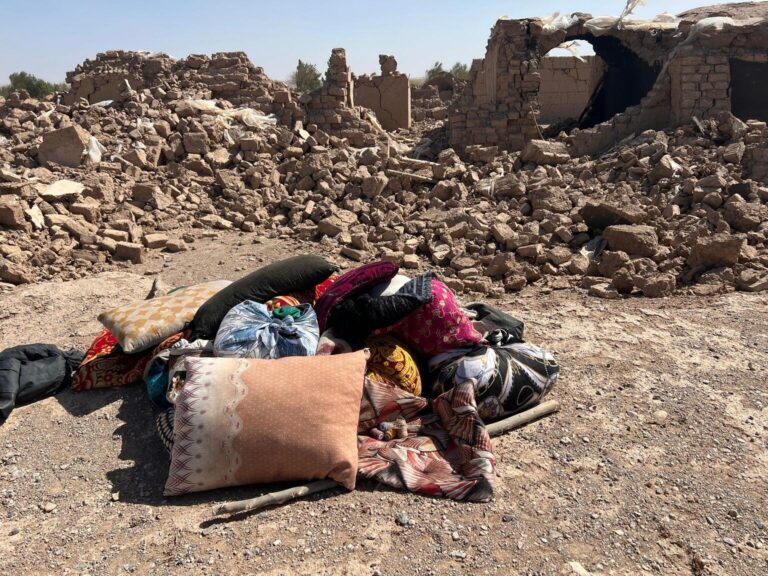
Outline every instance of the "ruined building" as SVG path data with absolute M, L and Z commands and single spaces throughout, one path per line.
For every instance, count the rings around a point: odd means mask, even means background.
M 573 156 L 598 152 L 630 134 L 689 122 L 693 116 L 702 117 L 721 111 L 730 111 L 742 119 L 768 120 L 768 83 L 762 81 L 768 68 L 768 5 L 746 3 L 698 9 L 675 17 L 662 17 L 652 21 L 618 21 L 579 13 L 551 20 L 536 18 L 517 20 L 499 20 L 493 27 L 484 58 L 473 62 L 469 85 L 452 107 L 449 120 L 451 145 L 461 151 L 467 144 L 496 145 L 504 149 L 520 150 L 526 142 L 544 136 L 545 123 L 564 119 L 548 109 L 558 97 L 545 90 L 547 77 L 558 64 L 547 64 L 546 54 L 563 43 L 575 40 L 588 41 L 596 52 L 587 78 L 576 69 L 572 101 L 585 102 L 585 106 L 573 119 L 577 127 L 567 138 Z M 588 98 L 584 99 L 584 90 L 592 90 Z
M 212 55 L 190 55 L 184 59 L 176 60 L 165 54 L 115 50 L 97 54 L 95 59 L 85 61 L 67 74 L 67 81 L 71 87 L 63 99 L 65 104 L 71 104 L 83 97 L 90 103 L 120 99 L 126 80 L 133 91 L 151 87 L 159 99 L 181 98 L 182 90 L 186 95 L 193 94 L 202 99 L 225 99 L 235 105 L 252 107 L 267 114 L 274 113 L 286 126 L 303 118 L 304 112 L 295 100 L 295 96 L 285 84 L 270 79 L 261 68 L 254 65 L 244 52 L 217 53 Z
M 374 146 L 377 134 L 381 129 L 365 117 L 365 113 L 355 107 L 355 82 L 350 68 L 347 63 L 345 49 L 336 47 L 332 51 L 323 85 L 318 89 L 301 97 L 300 102 L 307 108 L 307 121 L 331 135 L 348 139 L 354 147 Z

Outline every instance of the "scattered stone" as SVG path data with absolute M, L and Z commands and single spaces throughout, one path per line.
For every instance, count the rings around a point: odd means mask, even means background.
M 151 234 L 146 234 L 143 239 L 144 245 L 148 248 L 152 249 L 161 248 L 165 247 L 168 242 L 168 236 L 164 234 L 158 233 Z
M 416 269 L 419 267 L 420 259 L 416 254 L 407 254 L 403 256 L 403 267 L 407 269 Z
M 82 159 L 90 138 L 89 134 L 78 125 L 74 124 L 63 128 L 46 133 L 38 150 L 38 160 L 40 164 L 53 163 L 73 168 L 80 166 Z
M 166 242 L 165 246 L 165 250 L 173 253 L 187 251 L 187 243 L 180 239 L 171 239 Z
M 673 294 L 676 286 L 676 279 L 674 275 L 667 273 L 660 273 L 647 276 L 633 276 L 634 285 L 646 296 L 652 298 L 664 297 Z
M 688 257 L 688 264 L 693 268 L 703 267 L 704 268 L 711 268 L 723 266 L 731 266 L 737 263 L 743 246 L 745 242 L 743 238 L 722 233 L 711 236 L 697 238 Z
M 663 410 L 657 410 L 653 415 L 653 423 L 660 425 L 665 424 L 668 418 L 668 413 Z
M 74 181 L 73 180 L 60 180 L 48 185 L 41 185 L 39 188 L 39 193 L 42 198 L 49 202 L 68 201 L 73 201 L 80 197 L 85 189 L 84 184 Z
M 26 227 L 25 210 L 24 206 L 18 197 L 9 195 L 0 195 L 0 226 L 4 226 L 10 228 L 22 228 Z
M 26 284 L 34 282 L 35 278 L 34 274 L 22 264 L 14 263 L 9 260 L 0 258 L 0 281 L 6 282 L 15 285 Z
M 590 228 L 602 230 L 612 225 L 627 224 L 635 224 L 643 222 L 647 217 L 645 212 L 639 207 L 631 205 L 625 205 L 621 206 L 612 204 L 607 202 L 589 202 L 579 211 L 585 222 Z
M 622 251 L 631 255 L 646 256 L 650 257 L 654 255 L 658 246 L 658 240 L 656 232 L 652 226 L 644 225 L 612 225 L 604 230 L 603 235 L 607 242 L 610 249 L 616 251 Z
M 408 527 L 412 524 L 411 520 L 405 512 L 399 511 L 396 515 L 395 520 L 397 524 L 404 527 Z
M 143 183 L 138 183 L 133 186 L 132 192 L 134 201 L 144 204 L 149 204 L 154 208 L 164 210 L 173 204 L 173 199 L 162 192 L 160 186 Z
M 622 298 L 620 294 L 614 286 L 610 283 L 605 282 L 603 283 L 595 284 L 590 287 L 588 291 L 590 295 L 605 299 L 617 299 Z
M 362 262 L 366 260 L 367 255 L 365 251 L 356 249 L 349 246 L 343 246 L 341 250 L 341 254 L 346 257 L 357 262 Z
M 565 143 L 545 140 L 530 140 L 523 149 L 521 156 L 522 162 L 530 162 L 543 165 L 554 165 L 566 163 L 571 159 Z
M 744 270 L 736 279 L 736 285 L 741 290 L 749 292 L 759 292 L 768 290 L 768 271 L 759 272 L 754 270 Z
M 138 264 L 142 262 L 143 258 L 144 247 L 139 244 L 128 242 L 117 242 L 114 254 L 114 258 L 118 260 L 128 260 L 135 264 Z

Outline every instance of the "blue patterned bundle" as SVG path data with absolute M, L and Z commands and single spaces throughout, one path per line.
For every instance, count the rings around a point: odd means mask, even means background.
M 264 304 L 246 300 L 231 309 L 224 318 L 218 330 L 214 343 L 214 355 L 222 357 L 235 357 L 273 359 L 291 356 L 313 356 L 317 348 L 319 337 L 319 329 L 316 315 L 310 304 L 303 304 L 298 307 L 301 312 L 300 317 L 296 319 L 290 315 L 284 318 L 273 317 Z

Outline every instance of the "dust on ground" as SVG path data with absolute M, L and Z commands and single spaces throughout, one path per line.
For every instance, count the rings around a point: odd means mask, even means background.
M 768 451 L 768 388 L 768 294 L 734 293 L 708 298 L 598 300 L 572 290 L 554 291 L 530 288 L 496 302 L 526 322 L 527 339 L 552 350 L 564 369 L 551 397 L 562 402 L 561 412 L 493 441 L 499 470 L 494 501 L 487 504 L 464 504 L 398 492 L 364 481 L 354 493 L 335 491 L 262 512 L 228 519 L 213 519 L 213 505 L 262 493 L 258 487 L 221 490 L 170 499 L 161 496 L 170 460 L 156 433 L 154 417 L 142 386 L 65 394 L 16 410 L 0 431 L 0 573 L 7 574 L 517 574 L 536 575 L 565 574 L 567 562 L 578 561 L 594 575 L 760 575 L 768 573 Z M 223 234 L 219 239 L 199 240 L 190 252 L 156 257 L 142 266 L 70 282 L 51 282 L 21 287 L 0 297 L 0 348 L 39 341 L 84 348 L 100 328 L 95 316 L 106 308 L 145 296 L 155 272 L 171 285 L 242 276 L 245 271 L 302 249 L 300 245 L 266 241 L 255 244 L 243 236 Z M 395 523 L 396 513 L 403 512 L 414 522 L 410 528 Z

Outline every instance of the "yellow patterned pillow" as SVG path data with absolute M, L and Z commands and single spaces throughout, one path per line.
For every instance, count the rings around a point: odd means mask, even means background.
M 126 353 L 137 353 L 153 347 L 175 333 L 181 331 L 192 319 L 200 306 L 210 298 L 232 282 L 221 280 L 182 288 L 162 297 L 140 301 L 104 312 L 97 317 L 103 325 L 110 330 Z

